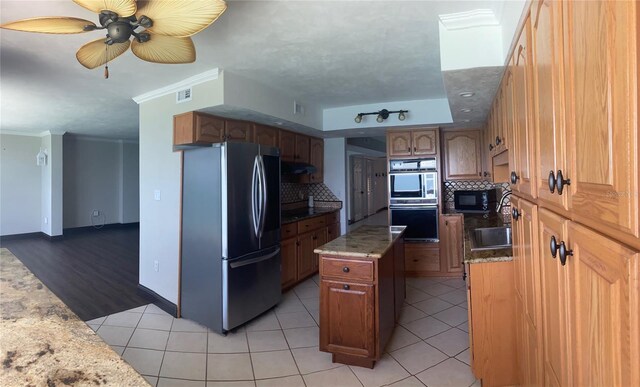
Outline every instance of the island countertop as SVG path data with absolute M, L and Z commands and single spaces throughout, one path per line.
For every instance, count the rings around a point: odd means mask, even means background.
M 337 238 L 315 249 L 314 253 L 326 255 L 336 255 L 348 257 L 365 258 L 381 258 L 392 246 L 396 240 L 404 234 L 406 226 L 370 226 L 364 225 L 355 230 Z
M 2 358 L 2 372 L 0 372 L 0 385 L 7 386 L 84 386 L 88 385 L 113 386 L 149 386 L 145 379 L 139 374 L 115 352 L 46 287 L 7 249 L 0 248 L 0 354 Z

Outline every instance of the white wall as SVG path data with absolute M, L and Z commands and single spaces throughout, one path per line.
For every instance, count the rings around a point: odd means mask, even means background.
M 63 134 L 53 134 L 47 133 L 41 139 L 41 146 L 48 152 L 48 160 L 46 166 L 41 167 L 41 231 L 50 236 L 57 236 L 63 234 Z
M 447 30 L 442 23 L 439 23 L 439 30 L 441 66 L 442 71 L 494 66 L 502 66 L 504 62 L 503 43 L 503 29 L 501 25 L 491 26 L 482 26 L 463 29 Z
M 36 166 L 36 156 L 40 149 L 41 143 L 41 137 L 4 134 L 0 134 L 0 235 L 8 235 L 37 232 L 41 231 L 40 221 L 41 215 L 41 167 Z
M 139 221 L 139 144 L 135 142 L 122 141 L 121 144 L 121 172 L 120 219 L 120 223 L 131 223 Z
M 347 179 L 346 172 L 348 168 L 346 154 L 346 138 L 330 138 L 324 140 L 324 183 L 343 203 L 343 207 L 340 212 L 341 234 L 346 233 L 347 225 L 347 185 L 346 187 Z
M 173 152 L 173 115 L 223 104 L 223 77 L 193 86 L 193 100 L 176 105 L 174 93 L 143 102 L 139 105 L 140 133 L 139 141 L 140 167 L 140 183 L 139 187 L 140 201 L 140 269 L 139 280 L 140 284 L 150 289 L 171 302 L 178 303 L 178 271 L 180 216 L 181 199 L 180 195 L 181 175 L 180 152 Z M 160 190 L 161 201 L 154 200 L 154 190 Z M 154 271 L 154 261 L 158 261 L 159 272 Z
M 120 205 L 121 179 L 121 143 L 117 140 L 110 140 L 66 135 L 64 139 L 64 228 L 82 227 L 86 226 L 119 223 L 121 218 Z M 100 210 L 100 216 L 92 217 L 92 210 Z
M 515 35 L 518 24 L 523 13 L 524 7 L 527 2 L 524 0 L 511 0 L 509 1 L 504 1 L 502 11 L 500 23 L 502 28 L 502 41 L 503 63 L 507 58 L 510 47 Z
M 391 127 L 451 123 L 452 119 L 448 99 L 444 98 L 442 99 L 436 99 L 382 102 L 373 104 L 357 105 L 336 108 L 324 109 L 323 114 L 323 131 L 330 131 L 357 128 L 365 131 L 367 127 Z M 358 113 L 379 111 L 383 107 L 389 111 L 405 110 L 409 110 L 404 121 L 397 120 L 398 114 L 393 114 L 386 120 L 381 123 L 377 123 L 375 115 L 365 116 L 360 124 L 355 123 L 354 119 Z

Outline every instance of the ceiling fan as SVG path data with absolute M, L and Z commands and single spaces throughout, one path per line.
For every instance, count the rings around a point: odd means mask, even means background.
M 70 34 L 101 30 L 106 30 L 106 37 L 92 41 L 82 46 L 76 53 L 77 60 L 88 69 L 93 69 L 107 63 L 127 51 L 129 47 L 138 58 L 149 62 L 169 64 L 191 63 L 195 61 L 196 54 L 194 45 L 190 37 L 212 24 L 227 8 L 225 0 L 72 0 L 77 4 L 91 11 L 99 14 L 100 27 L 90 21 L 72 17 L 39 17 L 15 21 L 0 25 L 0 28 L 20 31 L 55 34 Z M 105 66 L 105 78 L 108 78 L 108 66 Z

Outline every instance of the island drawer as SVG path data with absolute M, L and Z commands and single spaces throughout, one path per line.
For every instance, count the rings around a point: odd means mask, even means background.
M 326 226 L 326 220 L 325 216 L 318 216 L 312 218 L 303 220 L 298 222 L 298 233 L 303 233 L 317 229 Z
M 281 226 L 281 239 L 287 239 L 293 237 L 297 235 L 297 222 L 293 222 L 291 223 L 285 224 Z
M 322 257 L 321 270 L 321 274 L 322 278 L 329 277 L 338 279 L 353 280 L 374 281 L 374 261 L 356 260 L 352 260 L 341 258 Z

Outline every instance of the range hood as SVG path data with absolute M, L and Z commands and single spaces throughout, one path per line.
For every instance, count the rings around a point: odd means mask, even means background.
M 292 162 L 282 161 L 281 164 L 281 174 L 286 175 L 296 175 L 309 174 L 313 174 L 317 172 L 317 168 L 311 164 L 299 162 Z

